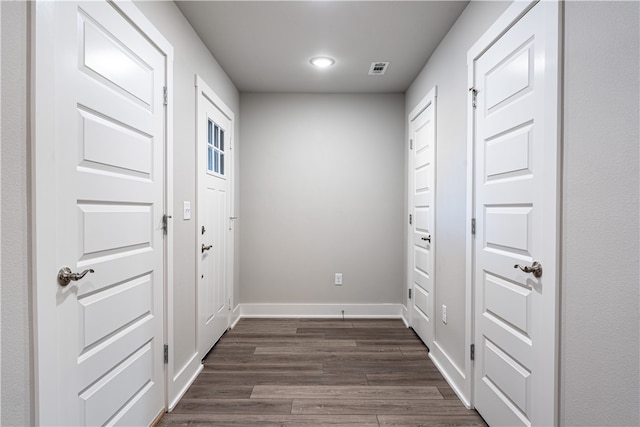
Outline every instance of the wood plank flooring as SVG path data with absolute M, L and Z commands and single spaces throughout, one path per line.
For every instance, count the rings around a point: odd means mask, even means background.
M 205 359 L 203 371 L 173 411 L 162 418 L 158 426 L 307 426 L 355 427 L 408 426 L 486 426 L 478 413 L 466 409 L 429 359 L 426 348 L 415 334 L 398 320 L 242 319 L 233 330 L 226 333 Z

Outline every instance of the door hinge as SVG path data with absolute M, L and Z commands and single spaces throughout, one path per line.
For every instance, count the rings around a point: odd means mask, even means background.
M 164 234 L 166 235 L 168 231 L 168 219 L 172 218 L 172 216 L 170 215 L 164 214 L 162 220 L 162 229 Z
M 412 225 L 412 214 L 409 214 L 409 225 Z
M 163 88 L 163 101 L 165 106 L 169 105 L 168 104 L 168 89 L 165 85 Z
M 412 297 L 412 289 L 408 289 L 408 299 L 411 299 Z
M 164 346 L 164 363 L 167 364 L 168 364 L 169 354 L 168 346 L 166 343 Z
M 469 90 L 472 94 L 472 107 L 475 109 L 477 105 L 477 98 L 478 90 L 474 87 L 469 88 Z
M 475 344 L 471 344 L 470 347 L 470 360 L 475 360 Z
M 409 143 L 410 149 L 411 151 L 413 148 L 413 139 L 410 139 L 410 145 Z
M 473 218 L 471 220 L 471 234 L 474 235 L 476 234 L 476 220 L 477 219 Z

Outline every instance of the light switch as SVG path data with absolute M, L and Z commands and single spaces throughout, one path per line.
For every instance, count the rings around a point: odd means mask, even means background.
M 184 201 L 183 204 L 183 219 L 186 220 L 190 220 L 191 218 L 191 208 L 190 201 Z

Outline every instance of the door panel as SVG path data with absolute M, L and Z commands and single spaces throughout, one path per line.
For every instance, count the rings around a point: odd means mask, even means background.
M 510 130 L 486 141 L 485 156 L 485 182 L 494 182 L 508 180 L 517 177 L 524 177 L 531 174 L 530 163 L 531 162 L 530 149 L 531 131 L 532 127 L 530 122 Z
M 102 117 L 91 111 L 79 110 L 79 122 L 81 130 L 80 137 L 80 167 L 115 174 L 119 174 L 138 179 L 151 179 L 151 168 L 153 161 L 153 139 L 148 135 L 126 127 L 121 123 Z
M 529 39 L 523 43 L 523 45 L 506 56 L 501 61 L 485 74 L 486 105 L 486 109 L 491 112 L 499 105 L 503 107 L 510 102 L 514 101 L 517 97 L 525 95 L 528 91 L 532 90 L 533 58 L 533 50 L 532 52 L 533 39 Z
M 150 386 L 149 378 L 153 376 L 152 370 L 153 360 L 153 348 L 150 342 L 145 345 L 123 360 L 116 369 L 109 371 L 101 380 L 100 384 L 94 384 L 80 393 L 81 405 L 85 425 L 105 425 L 113 415 L 119 412 L 120 408 L 124 407 L 131 397 L 135 398 L 147 392 Z
M 553 89 L 555 70 L 553 41 L 545 38 L 545 20 L 553 22 L 553 8 L 558 5 L 538 3 L 478 58 L 473 66 L 477 101 L 474 142 L 475 150 L 475 214 L 477 221 L 477 234 L 475 240 L 475 332 L 476 354 L 474 386 L 477 409 L 490 425 L 553 425 L 555 414 L 555 322 L 557 285 L 555 269 L 556 259 L 557 185 L 555 172 L 557 163 L 557 136 L 553 131 L 556 123 L 545 114 L 552 103 L 558 103 Z M 530 266 L 536 260 L 544 265 L 543 276 L 539 278 L 515 268 L 515 264 Z
M 205 329 L 210 328 L 218 331 L 208 338 L 207 344 L 209 349 L 226 330 L 226 294 L 225 289 L 227 272 L 225 260 L 226 234 L 225 229 L 228 221 L 227 202 L 227 192 L 222 189 L 213 187 L 206 190 L 206 215 L 203 219 L 207 230 L 203 236 L 203 240 L 214 247 L 202 254 L 202 259 L 204 274 L 202 281 L 202 290 L 204 299 L 202 307 L 202 315 Z M 217 326 L 213 323 L 222 323 Z
M 533 213 L 531 204 L 527 204 L 523 206 L 504 205 L 506 206 L 485 206 L 484 215 L 485 222 L 484 235 L 485 240 L 484 245 L 487 251 L 500 252 L 504 255 L 509 254 L 517 254 L 525 256 L 530 256 L 531 250 L 530 245 L 532 241 L 531 224 Z
M 38 69 L 36 73 L 50 72 L 55 89 L 51 100 L 53 131 L 49 143 L 54 145 L 55 155 L 48 163 L 36 163 L 39 176 L 48 175 L 54 179 L 52 190 L 56 202 L 39 204 L 38 212 L 53 212 L 56 233 L 51 239 L 39 238 L 38 245 L 56 249 L 49 253 L 59 267 L 66 265 L 74 272 L 92 269 L 85 277 L 64 286 L 56 283 L 54 272 L 42 271 L 39 262 L 37 283 L 39 331 L 43 321 L 52 324 L 53 339 L 38 334 L 39 394 L 38 418 L 41 425 L 149 425 L 164 408 L 163 324 L 164 266 L 164 243 L 161 225 L 164 210 L 165 118 L 162 94 L 166 81 L 166 56 L 113 4 L 105 2 L 57 2 L 47 6 L 52 12 L 51 37 L 56 47 L 56 58 L 49 70 Z M 42 194 L 42 178 L 37 178 L 36 200 L 47 200 Z M 42 369 L 44 357 L 58 361 L 54 369 Z M 54 396 L 43 391 L 50 387 L 57 389 Z M 44 55 L 37 50 L 36 65 Z M 41 228 L 36 227 L 36 236 L 44 236 Z M 36 120 L 48 120 L 45 116 L 36 114 Z
M 411 265 L 410 276 L 413 298 L 411 320 L 411 326 L 428 347 L 432 344 L 434 333 L 433 317 L 434 263 L 434 212 L 433 203 L 435 199 L 434 194 L 435 170 L 435 127 L 434 114 L 435 104 L 433 95 L 429 95 L 427 103 L 422 110 L 417 112 L 410 121 L 410 133 L 413 143 L 413 149 L 410 153 L 410 209 L 413 219 L 410 235 Z
M 101 81 L 116 89 L 122 94 L 130 95 L 140 101 L 150 109 L 153 97 L 153 88 L 150 83 L 153 79 L 153 68 L 137 55 L 137 53 L 123 44 L 123 40 L 116 39 L 103 26 L 81 11 L 79 15 L 81 44 L 82 53 L 80 58 L 82 62 L 81 69 L 89 74 L 96 73 Z M 121 34 L 121 37 L 126 37 L 132 34 Z M 105 22 L 106 26 L 112 22 Z
M 414 305 L 418 312 L 418 314 L 426 318 L 427 322 L 431 317 L 431 312 L 430 305 L 431 307 L 430 297 L 429 293 L 421 286 L 415 286 L 415 303 Z
M 139 319 L 144 320 L 152 312 L 153 306 L 152 290 L 153 278 L 148 274 L 141 277 L 125 281 L 121 284 L 98 293 L 78 298 L 81 333 L 81 355 L 100 341 L 103 341 L 110 336 L 113 331 L 117 331 Z M 114 306 L 119 308 L 116 312 L 112 311 Z
M 523 339 L 527 339 L 530 328 L 530 318 L 532 314 L 530 309 L 531 303 L 531 289 L 525 288 L 518 284 L 490 274 L 485 272 L 484 285 L 484 310 L 487 315 L 492 317 L 495 322 L 502 322 L 505 329 L 510 329 L 513 334 L 521 334 Z
M 231 241 L 232 231 L 230 215 L 231 198 L 230 193 L 232 172 L 231 147 L 233 123 L 229 113 L 220 101 L 214 103 L 211 99 L 217 99 L 206 85 L 198 79 L 198 202 L 199 245 L 198 326 L 198 351 L 203 358 L 229 327 L 231 264 Z
M 530 372 L 514 359 L 490 341 L 488 339 L 483 347 L 484 351 L 484 368 L 487 378 L 492 382 L 509 397 L 513 402 L 517 406 L 524 412 L 526 412 L 527 406 L 527 397 L 529 385 Z

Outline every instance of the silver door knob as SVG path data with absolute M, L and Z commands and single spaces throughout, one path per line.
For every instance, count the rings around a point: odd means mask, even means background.
M 543 273 L 542 265 L 538 262 L 536 261 L 535 260 L 531 266 L 522 266 L 518 264 L 514 264 L 514 268 L 520 268 L 523 272 L 528 273 L 533 273 L 534 277 L 539 278 L 542 276 L 542 271 Z
M 431 243 L 431 235 L 427 235 L 426 237 L 421 237 L 421 240 L 426 241 L 430 243 Z
M 62 286 L 66 286 L 72 281 L 77 281 L 81 279 L 88 273 L 94 273 L 94 269 L 87 269 L 80 273 L 73 273 L 69 267 L 65 266 L 59 270 L 57 277 L 58 283 Z
M 203 243 L 201 247 L 201 252 L 204 253 L 206 251 L 210 250 L 212 247 L 212 245 L 205 246 Z

